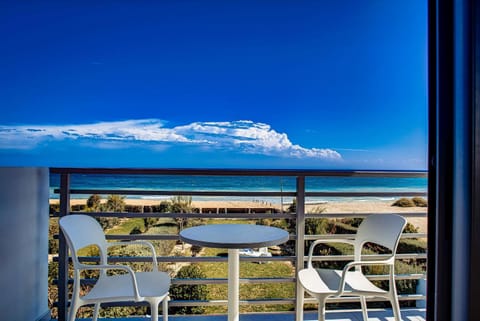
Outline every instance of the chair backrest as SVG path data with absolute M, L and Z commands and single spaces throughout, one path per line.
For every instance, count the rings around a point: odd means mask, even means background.
M 355 260 L 361 260 L 361 251 L 364 244 L 368 242 L 375 243 L 385 247 L 391 250 L 393 255 L 395 254 L 401 235 L 406 224 L 406 219 L 400 215 L 392 214 L 371 214 L 363 220 L 358 229 L 355 240 Z
M 102 263 L 106 258 L 106 240 L 105 235 L 101 226 L 92 216 L 76 214 L 74 215 L 68 215 L 60 218 L 59 223 L 61 229 L 64 234 L 68 244 L 72 253 L 72 258 L 75 264 L 78 264 L 77 255 L 77 251 L 89 245 L 95 245 L 99 247 Z

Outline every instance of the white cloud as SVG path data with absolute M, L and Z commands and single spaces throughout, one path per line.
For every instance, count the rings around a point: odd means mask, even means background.
M 341 155 L 336 151 L 331 149 L 313 148 L 305 148 L 291 142 L 286 133 L 278 133 L 267 124 L 244 120 L 229 122 L 195 122 L 190 124 L 169 128 L 165 126 L 165 122 L 157 119 L 145 119 L 141 120 L 133 120 L 75 125 L 17 126 L 0 126 L 0 149 L 24 149 L 33 148 L 42 144 L 58 141 L 82 141 L 82 143 L 91 143 L 104 149 L 110 142 L 113 148 L 121 148 L 122 143 L 147 143 L 153 148 L 157 148 L 161 145 L 170 144 L 185 144 L 203 147 L 226 149 L 233 149 L 246 153 L 270 155 L 274 156 L 302 158 L 306 157 L 333 160 L 341 160 Z
M 248 153 L 256 153 L 270 155 L 278 155 L 288 157 L 299 157 L 297 158 L 309 157 L 336 160 L 341 159 L 341 155 L 337 151 L 330 149 L 313 148 L 309 149 L 293 144 L 285 133 L 279 133 L 272 129 L 270 125 L 262 123 L 257 123 L 245 120 L 230 122 L 197 122 L 187 125 L 173 128 L 176 132 L 192 139 L 208 141 L 226 148 L 231 147 L 239 148 Z

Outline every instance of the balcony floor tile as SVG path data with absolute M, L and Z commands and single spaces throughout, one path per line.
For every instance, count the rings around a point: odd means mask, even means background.
M 295 317 L 294 313 L 253 313 L 251 314 L 242 314 L 239 321 L 294 321 Z M 327 311 L 326 316 L 327 321 L 363 321 L 361 311 L 359 310 L 343 310 L 341 311 Z M 227 321 L 227 315 L 193 315 L 181 316 L 173 315 L 169 316 L 169 320 L 174 321 Z M 402 309 L 401 312 L 403 321 L 426 321 L 426 309 L 418 308 L 412 308 L 410 309 Z M 368 311 L 369 315 L 369 321 L 394 321 L 393 315 L 391 309 L 371 309 Z M 146 321 L 151 319 L 147 317 L 135 317 L 131 318 L 99 318 L 99 321 Z M 316 313 L 306 312 L 304 316 L 304 321 L 316 321 L 317 317 Z M 91 319 L 76 319 L 79 320 L 86 321 Z M 159 321 L 161 321 L 162 317 L 159 317 Z

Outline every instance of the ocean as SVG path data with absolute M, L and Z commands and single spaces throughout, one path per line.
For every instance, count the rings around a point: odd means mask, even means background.
M 71 189 L 100 189 L 145 190 L 166 190 L 177 191 L 184 190 L 207 191 L 274 192 L 295 192 L 296 181 L 294 177 L 282 177 L 262 176 L 258 177 L 230 176 L 193 176 L 161 175 L 157 176 L 147 175 L 91 175 L 71 174 Z M 357 177 L 307 177 L 305 181 L 306 192 L 416 192 L 427 193 L 427 178 Z M 192 200 L 230 200 L 259 201 L 271 203 L 288 203 L 292 201 L 292 197 L 281 197 L 203 196 L 193 196 Z M 307 198 L 306 201 L 314 203 L 319 202 L 346 201 L 351 199 L 360 200 L 392 200 L 397 198 L 393 195 L 386 197 L 335 197 Z M 50 179 L 50 198 L 58 200 L 58 194 L 54 194 L 54 189 L 59 188 L 59 175 L 51 174 Z M 144 196 L 126 195 L 128 199 L 167 200 L 172 196 Z M 72 198 L 87 198 L 91 195 L 72 195 Z

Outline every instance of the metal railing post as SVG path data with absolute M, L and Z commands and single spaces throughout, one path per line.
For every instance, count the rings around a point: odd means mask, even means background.
M 304 267 L 304 259 L 305 237 L 305 176 L 298 176 L 296 183 L 296 216 L 297 214 L 296 223 L 296 256 L 295 269 L 296 273 L 295 278 L 296 279 L 299 271 Z M 304 291 L 302 287 L 296 281 L 296 307 L 295 309 L 296 313 L 295 317 L 297 321 L 303 321 L 303 307 Z
M 58 257 L 59 261 L 58 274 L 58 321 L 67 321 L 68 305 L 68 250 L 65 238 L 61 230 L 59 232 L 59 253 Z M 70 174 L 62 173 L 60 179 L 60 210 L 59 214 L 60 218 L 67 215 L 70 210 Z

